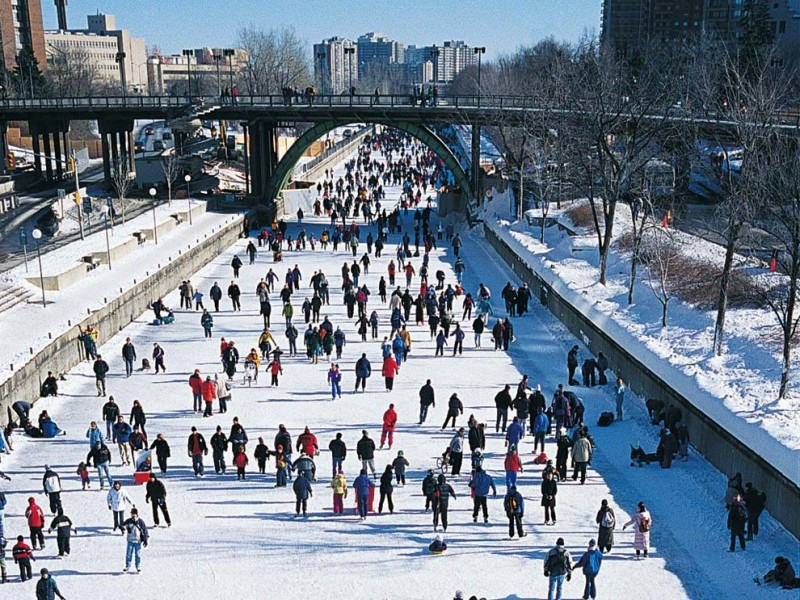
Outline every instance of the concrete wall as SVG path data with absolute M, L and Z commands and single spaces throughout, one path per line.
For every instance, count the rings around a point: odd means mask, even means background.
M 710 418 L 687 397 L 668 384 L 664 378 L 626 350 L 542 279 L 530 265 L 513 251 L 488 225 L 484 225 L 486 240 L 522 281 L 527 282 L 532 291 L 532 299 L 541 301 L 577 338 L 588 337 L 590 349 L 595 355 L 602 350 L 614 370 L 625 374 L 625 379 L 632 391 L 646 398 L 656 398 L 679 407 L 688 426 L 693 447 L 721 472 L 730 476 L 741 471 L 744 481 L 750 481 L 767 494 L 767 510 L 795 536 L 800 536 L 800 488 L 789 478 L 715 421 Z M 724 482 L 720 481 L 720 498 L 724 492 Z
M 232 245 L 239 238 L 243 217 L 237 216 L 232 222 L 224 226 L 192 248 L 183 252 L 180 256 L 175 256 L 161 269 L 137 284 L 79 323 L 71 330 L 57 337 L 27 363 L 17 368 L 9 379 L 0 385 L 0 422 L 7 423 L 7 409 L 15 400 L 24 399 L 32 402 L 38 399 L 41 383 L 49 370 L 58 373 L 66 372 L 82 361 L 82 345 L 77 339 L 77 325 L 84 327 L 94 323 L 99 329 L 98 345 L 103 344 L 146 311 L 149 303 L 175 290 L 183 280 L 187 279 Z
M 89 269 L 89 264 L 81 262 L 71 267 L 67 270 L 57 275 L 45 276 L 41 278 L 33 276 L 26 277 L 27 282 L 39 287 L 43 284 L 45 291 L 58 291 L 63 290 L 72 285 L 85 278 Z

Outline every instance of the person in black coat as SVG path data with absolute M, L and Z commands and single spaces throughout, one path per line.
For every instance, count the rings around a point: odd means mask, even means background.
M 745 486 L 744 494 L 743 498 L 746 505 L 748 514 L 747 523 L 747 540 L 752 541 L 754 535 L 758 535 L 759 531 L 759 518 L 765 507 L 767 497 L 765 493 L 756 489 L 750 481 Z
M 482 423 L 475 423 L 470 426 L 468 434 L 468 441 L 471 452 L 474 452 L 476 449 L 485 450 L 485 425 Z
M 235 255 L 231 262 L 231 266 L 233 270 L 234 277 L 237 278 L 239 277 L 239 271 L 243 263 L 242 262 L 238 255 Z
M 241 311 L 241 306 L 240 301 L 241 291 L 239 285 L 232 281 L 228 288 L 227 293 L 232 302 L 233 311 Z
M 507 384 L 502 391 L 495 396 L 495 401 L 497 417 L 496 424 L 496 433 L 500 431 L 501 423 L 502 420 L 502 431 L 505 433 L 507 425 L 508 414 L 508 410 L 511 406 L 513 401 L 510 394 L 510 385 Z
M 574 386 L 579 385 L 575 377 L 575 373 L 578 367 L 578 354 L 579 348 L 576 344 L 569 352 L 567 357 L 568 377 L 568 385 Z
M 214 302 L 215 312 L 219 312 L 219 303 L 222 297 L 222 291 L 217 282 L 215 282 L 210 290 L 209 294 L 213 302 Z
M 741 550 L 745 551 L 746 547 L 744 534 L 748 516 L 748 512 L 741 495 L 737 493 L 734 496 L 733 501 L 728 510 L 727 527 L 730 532 L 730 544 L 729 551 L 734 553 L 736 538 L 739 539 Z
M 426 420 L 428 411 L 431 406 L 435 407 L 435 391 L 431 384 L 431 380 L 427 378 L 426 384 L 421 387 L 419 391 L 420 413 L 420 418 L 419 425 L 423 424 Z
M 166 503 L 166 497 L 167 493 L 163 482 L 157 479 L 155 474 L 151 472 L 146 487 L 146 502 L 152 504 L 153 520 L 156 527 L 160 524 L 158 510 L 160 508 L 163 514 L 167 526 L 171 527 L 171 521 Z
M 596 522 L 599 527 L 597 542 L 598 547 L 602 553 L 607 553 L 611 551 L 614 543 L 614 531 L 616 523 L 614 511 L 608 504 L 608 500 L 602 499 L 601 506 L 596 516 Z
M 669 429 L 665 428 L 661 430 L 660 441 L 656 453 L 662 468 L 670 468 L 675 454 L 678 450 L 678 444 L 677 439 Z
M 504 321 L 503 327 L 502 340 L 503 350 L 508 350 L 510 343 L 514 341 L 514 329 L 512 324 L 508 317 Z
M 386 499 L 390 513 L 393 514 L 393 502 L 392 498 L 393 486 L 392 482 L 394 474 L 393 473 L 392 465 L 387 465 L 380 479 L 380 487 L 379 514 L 382 513 L 383 506 Z
M 446 478 L 444 474 L 440 474 L 437 480 L 437 484 L 434 491 L 433 512 L 433 519 L 434 531 L 437 530 L 440 518 L 444 532 L 447 530 L 448 522 L 448 508 L 450 496 L 456 500 L 456 495 L 451 485 L 446 482 Z
M 547 472 L 541 486 L 541 491 L 542 497 L 541 504 L 544 508 L 545 520 L 545 525 L 556 525 L 556 514 L 555 509 L 556 505 L 557 483 L 553 476 L 553 472 Z
M 462 416 L 464 411 L 463 404 L 455 392 L 450 398 L 448 402 L 448 412 L 444 423 L 441 430 L 445 430 L 451 418 L 455 428 L 457 417 L 461 414 Z
M 139 427 L 140 431 L 146 436 L 145 423 L 146 425 L 146 416 L 142 406 L 138 400 L 134 400 L 130 416 L 130 423 L 132 428 Z
M 161 473 L 167 473 L 167 466 L 168 459 L 171 455 L 170 446 L 163 436 L 160 432 L 156 437 L 156 438 L 150 446 L 151 450 L 155 449 L 157 460 Z
M 592 358 L 584 360 L 581 370 L 582 374 L 583 384 L 586 387 L 594 387 L 596 384 L 596 374 L 597 362 Z
M 342 439 L 342 434 L 337 432 L 335 439 L 331 440 L 329 444 L 329 450 L 331 451 L 332 459 L 332 476 L 335 477 L 343 466 L 343 463 L 346 458 L 347 451 L 346 444 Z

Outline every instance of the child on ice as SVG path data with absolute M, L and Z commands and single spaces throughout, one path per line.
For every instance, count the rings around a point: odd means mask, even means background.
M 84 490 L 91 487 L 90 482 L 90 478 L 88 470 L 85 463 L 81 462 L 78 466 L 76 472 L 81 478 L 82 488 Z

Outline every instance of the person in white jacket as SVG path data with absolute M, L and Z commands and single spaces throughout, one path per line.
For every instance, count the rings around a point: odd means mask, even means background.
M 109 509 L 113 511 L 114 519 L 114 527 L 113 531 L 116 531 L 118 527 L 122 533 L 125 533 L 122 525 L 125 520 L 124 511 L 125 513 L 125 504 L 133 507 L 133 502 L 125 491 L 121 487 L 120 481 L 115 481 L 107 496 L 107 502 Z

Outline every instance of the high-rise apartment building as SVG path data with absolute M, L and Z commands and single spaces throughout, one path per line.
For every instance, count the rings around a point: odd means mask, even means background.
M 16 57 L 22 49 L 29 49 L 39 61 L 40 69 L 44 70 L 46 66 L 45 40 L 41 7 L 41 0 L 0 0 L 0 57 L 3 67 L 11 72 L 16 65 Z
M 349 90 L 351 83 L 358 82 L 360 59 L 359 44 L 347 39 L 332 37 L 314 45 L 314 78 L 315 84 L 319 89 L 320 93 L 331 94 L 340 94 Z
M 629 56 L 636 51 L 647 46 L 667 43 L 688 42 L 704 33 L 712 34 L 724 41 L 734 41 L 742 35 L 742 21 L 746 14 L 746 0 L 604 0 L 602 18 L 602 42 L 614 48 L 623 55 Z M 778 59 L 787 63 L 796 63 L 800 57 L 800 0 L 763 0 L 770 14 L 770 25 L 773 29 L 778 50 Z
M 379 65 L 402 64 L 404 61 L 404 48 L 403 44 L 387 37 L 381 33 L 375 32 L 369 32 L 359 37 L 357 41 L 358 53 L 358 62 L 362 67 L 368 67 L 371 65 Z

